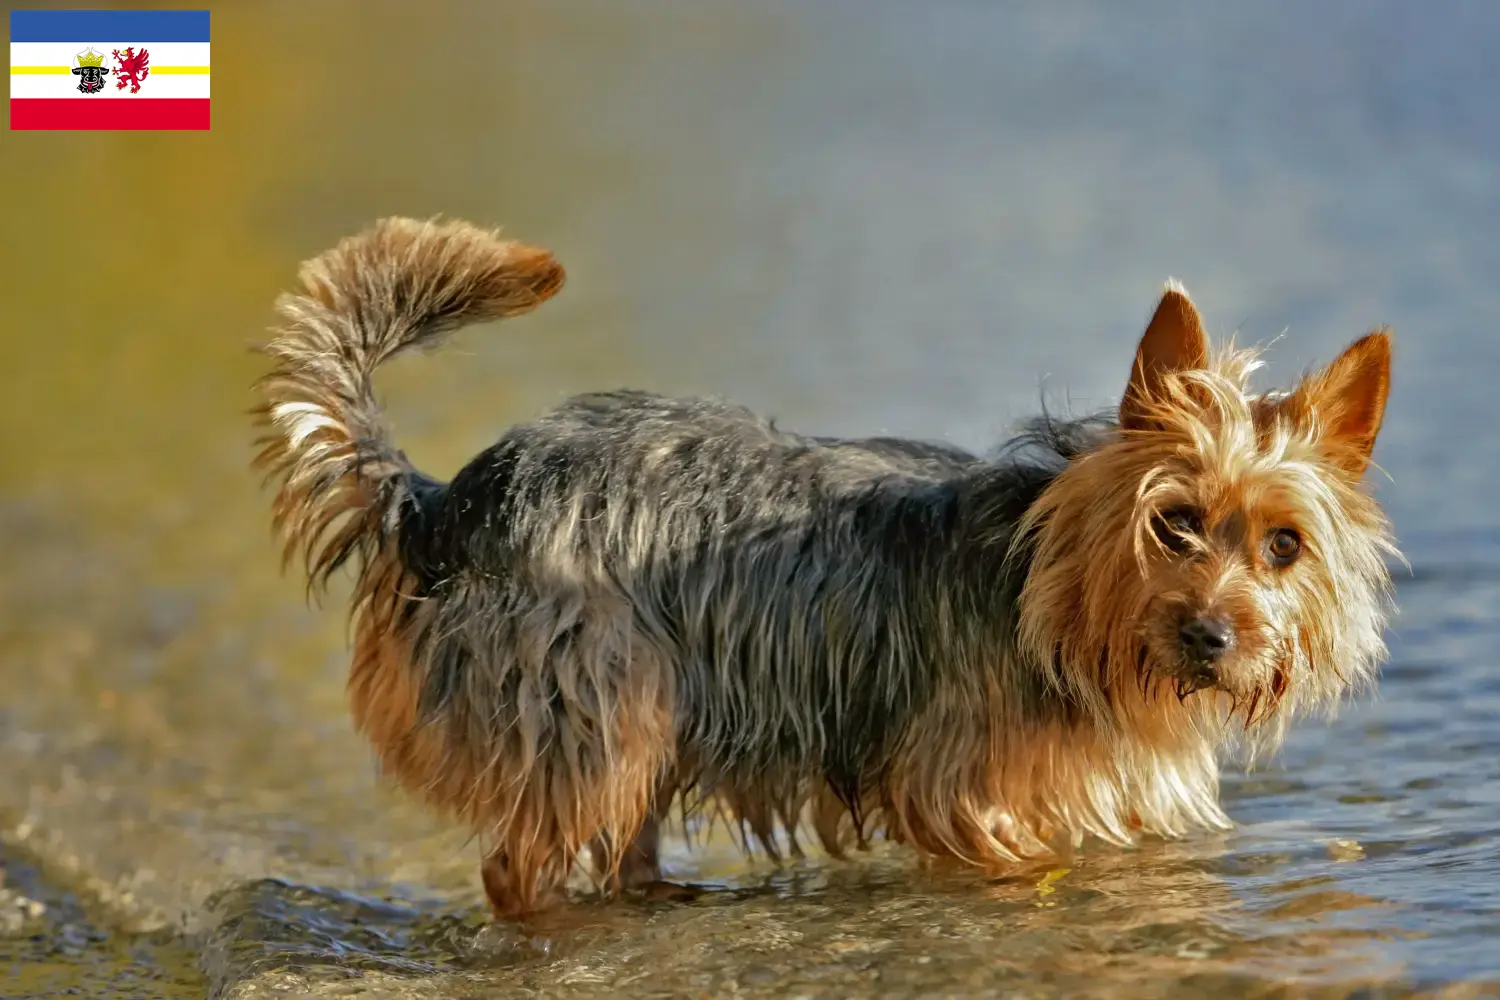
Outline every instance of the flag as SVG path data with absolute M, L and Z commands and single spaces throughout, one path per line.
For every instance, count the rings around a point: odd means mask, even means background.
M 10 128 L 14 130 L 155 130 L 208 129 L 210 125 L 210 11 L 51 10 L 10 12 Z

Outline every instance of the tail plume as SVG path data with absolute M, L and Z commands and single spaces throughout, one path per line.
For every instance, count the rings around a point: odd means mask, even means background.
M 556 294 L 566 280 L 563 268 L 549 252 L 512 241 L 460 221 L 444 222 L 389 218 L 302 265 L 299 290 L 282 295 L 276 306 L 281 322 L 263 351 L 273 360 L 272 370 L 257 383 L 261 399 L 253 414 L 259 434 L 255 464 L 275 487 L 273 522 L 283 544 L 284 563 L 300 557 L 314 591 L 353 556 L 366 564 L 398 527 L 402 509 L 417 482 L 425 482 L 393 442 L 373 392 L 372 375 L 378 365 L 406 349 L 431 344 L 465 324 L 525 314 Z

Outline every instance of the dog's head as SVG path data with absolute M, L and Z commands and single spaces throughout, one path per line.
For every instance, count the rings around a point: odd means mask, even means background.
M 1371 678 L 1385 651 L 1383 633 L 1390 582 L 1384 556 L 1394 551 L 1387 520 L 1361 483 L 1382 421 L 1389 386 L 1390 336 L 1382 329 L 1355 342 L 1325 369 L 1308 374 L 1286 392 L 1255 394 L 1247 378 L 1259 365 L 1254 351 L 1211 350 L 1195 307 L 1180 287 L 1170 286 L 1141 339 L 1119 411 L 1118 432 L 1070 463 L 1045 492 L 1022 526 L 1033 558 L 1021 602 L 1022 642 L 1057 687 L 1105 721 L 1130 715 L 1163 731 L 1180 730 L 1179 722 L 1240 717 L 1246 730 L 1263 729 L 1274 739 L 1291 707 L 1334 706 L 1348 689 Z

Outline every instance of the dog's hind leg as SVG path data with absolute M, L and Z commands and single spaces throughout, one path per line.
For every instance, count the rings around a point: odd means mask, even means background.
M 594 872 L 603 881 L 606 892 L 611 895 L 623 890 L 632 890 L 659 880 L 661 876 L 659 859 L 660 823 L 658 816 L 653 814 L 646 819 L 637 835 L 620 852 L 614 872 L 609 870 L 612 863 L 611 845 L 607 837 L 596 838 L 591 847 Z
M 532 692 L 524 698 L 485 695 L 480 702 L 528 705 L 489 753 L 491 761 L 478 800 L 487 804 L 483 826 L 493 845 L 481 872 L 492 909 L 501 917 L 513 918 L 548 907 L 559 897 L 580 853 L 588 846 L 598 879 L 608 894 L 658 877 L 657 843 L 660 813 L 672 794 L 666 778 L 672 771 L 675 739 L 669 666 L 656 648 L 620 626 L 620 617 L 601 613 L 609 605 L 597 600 L 575 615 L 561 617 L 567 628 L 548 627 L 539 631 L 549 640 L 521 690 Z
M 495 848 L 481 861 L 481 881 L 492 912 L 497 919 L 515 920 L 562 903 L 566 899 L 564 885 L 570 865 L 570 859 L 554 858 L 539 866 L 519 864 L 502 848 Z
M 635 836 L 619 854 L 618 859 L 612 859 L 608 837 L 598 837 L 590 847 L 594 870 L 607 895 L 613 896 L 622 892 L 642 895 L 653 900 L 687 901 L 698 897 L 702 890 L 694 886 L 670 882 L 662 878 L 659 855 L 662 822 L 670 805 L 674 789 L 670 782 L 662 781 L 659 785 L 652 809 Z
M 641 832 L 627 849 L 621 865 L 619 880 L 623 888 L 655 901 L 687 902 L 698 898 L 704 890 L 692 884 L 671 882 L 662 878 L 659 859 L 660 820 L 654 816 L 644 824 Z

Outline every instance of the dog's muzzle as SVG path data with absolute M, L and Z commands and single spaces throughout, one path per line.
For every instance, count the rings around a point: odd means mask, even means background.
M 1219 662 L 1235 647 L 1235 635 L 1232 625 L 1224 619 L 1215 617 L 1197 617 L 1187 621 L 1179 628 L 1179 646 L 1184 669 L 1179 682 L 1179 689 L 1183 696 L 1202 689 L 1216 686 L 1220 680 Z

